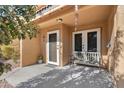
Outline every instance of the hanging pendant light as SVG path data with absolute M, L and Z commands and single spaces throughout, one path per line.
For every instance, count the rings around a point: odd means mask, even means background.
M 63 19 L 61 18 L 59 18 L 55 20 L 59 23 L 62 23 L 63 21 Z
M 75 31 L 77 31 L 78 21 L 78 17 L 79 17 L 78 13 L 79 7 L 78 5 L 75 5 Z

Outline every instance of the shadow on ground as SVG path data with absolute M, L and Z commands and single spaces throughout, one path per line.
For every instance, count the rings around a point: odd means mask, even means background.
M 71 66 L 66 66 L 66 67 L 59 69 L 61 68 L 57 68 L 48 72 L 37 76 L 25 82 L 23 82 L 16 86 L 19 88 L 110 88 L 114 87 L 114 86 L 113 82 L 112 77 L 106 70 L 98 68 L 93 67 L 79 66 L 69 67 Z

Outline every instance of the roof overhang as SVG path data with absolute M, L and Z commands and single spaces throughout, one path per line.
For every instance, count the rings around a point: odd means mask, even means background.
M 83 25 L 90 24 L 95 22 L 104 21 L 108 19 L 110 14 L 111 14 L 111 13 L 113 6 L 109 5 L 89 5 L 85 6 L 87 5 L 83 6 L 84 5 L 80 6 L 79 10 L 78 11 L 79 16 L 78 19 L 78 25 Z M 74 6 L 69 5 L 71 6 L 66 6 L 57 10 L 57 11 L 52 12 L 49 14 L 40 18 L 35 21 L 40 27 L 41 29 L 45 28 L 58 24 L 57 20 L 58 18 L 62 18 L 64 20 L 61 22 L 70 26 L 74 26 L 75 22 L 75 15 Z

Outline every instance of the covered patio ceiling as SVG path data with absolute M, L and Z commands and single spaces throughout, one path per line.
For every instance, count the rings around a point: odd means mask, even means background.
M 88 6 L 84 6 L 80 7 L 79 11 L 78 12 L 79 15 L 78 20 L 78 25 L 82 25 L 93 24 L 91 23 L 106 21 L 109 17 L 113 8 L 113 6 L 111 5 L 90 5 Z M 74 26 L 75 22 L 75 16 L 74 7 L 73 5 L 73 9 L 72 6 L 65 6 L 68 7 L 67 11 L 69 12 L 64 11 L 66 12 L 63 11 L 63 14 L 57 16 L 56 14 L 54 19 L 54 16 L 52 19 L 50 14 L 48 17 L 50 18 L 51 18 L 51 19 L 44 21 L 43 22 L 41 18 L 39 23 L 38 23 L 41 29 L 42 29 L 55 25 L 59 24 L 57 21 L 58 18 L 62 18 L 62 23 L 63 23 L 69 26 Z M 60 12 L 59 10 L 58 12 Z

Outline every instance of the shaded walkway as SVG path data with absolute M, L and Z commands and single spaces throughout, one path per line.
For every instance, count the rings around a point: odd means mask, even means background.
M 39 75 L 43 73 L 45 73 L 55 68 L 56 67 L 51 67 L 45 64 L 35 64 L 37 65 L 33 65 L 21 68 L 18 68 L 14 70 L 9 72 L 10 73 L 7 73 L 6 81 L 10 84 L 15 87 L 16 86 L 22 82 L 25 82 L 34 77 Z
M 20 83 L 17 87 L 34 88 L 34 87 L 39 88 L 55 88 L 53 87 L 60 88 L 65 88 L 63 87 L 70 88 L 110 88 L 114 87 L 113 81 L 111 76 L 106 70 L 97 68 L 81 66 L 75 66 L 70 68 L 69 66 L 66 66 L 62 68 L 61 69 L 57 68 L 54 69 L 49 71 L 50 72 L 47 72 L 43 74 L 43 73 L 37 76 L 32 78 L 25 82 Z

